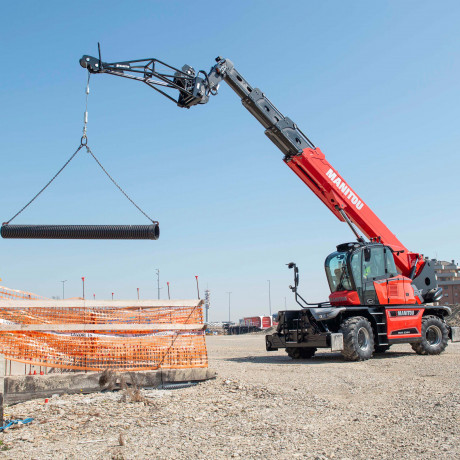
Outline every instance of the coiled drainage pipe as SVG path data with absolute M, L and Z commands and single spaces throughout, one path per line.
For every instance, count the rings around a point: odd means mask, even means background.
M 158 240 L 160 232 L 158 223 L 154 223 L 149 225 L 6 225 L 2 225 L 1 230 L 1 238 L 28 239 L 105 239 Z

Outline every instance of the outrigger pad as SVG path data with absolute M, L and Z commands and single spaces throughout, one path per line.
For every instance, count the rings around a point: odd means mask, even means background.
M 158 223 L 154 223 L 149 225 L 3 225 L 1 228 L 1 238 L 30 239 L 105 239 L 158 240 L 160 232 Z

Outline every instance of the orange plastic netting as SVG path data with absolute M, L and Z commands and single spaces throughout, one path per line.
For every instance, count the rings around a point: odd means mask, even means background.
M 106 301 L 106 306 L 58 306 L 47 306 L 44 299 L 32 294 L 0 287 L 0 299 L 31 299 L 31 307 L 27 306 L 28 302 L 21 302 L 21 306 L 10 306 L 11 302 L 0 302 L 0 325 L 50 325 L 50 331 L 0 331 L 0 349 L 7 359 L 43 366 L 69 369 L 102 371 L 107 368 L 121 370 L 149 370 L 161 368 L 182 368 L 207 367 L 208 363 L 201 302 L 197 301 L 195 306 L 184 300 L 184 306 L 178 305 L 181 301 L 174 301 L 175 305 L 153 306 L 137 305 L 129 306 L 128 300 L 122 307 L 110 306 L 110 301 Z M 61 331 L 53 330 L 53 325 L 73 324 L 84 325 L 84 330 Z M 127 330 L 93 330 L 95 325 L 109 325 L 127 325 L 133 329 Z M 157 329 L 145 329 L 148 324 L 156 324 Z M 143 325 L 142 330 L 134 330 L 138 324 Z M 43 299 L 44 306 L 39 305 Z
M 29 292 L 18 290 L 11 289 L 3 286 L 0 286 L 0 299 L 10 299 L 14 300 L 17 299 L 44 299 L 46 298 Z

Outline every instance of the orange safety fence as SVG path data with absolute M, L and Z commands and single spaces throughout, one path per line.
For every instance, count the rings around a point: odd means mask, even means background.
M 44 299 L 46 298 L 29 292 L 18 290 L 11 289 L 3 286 L 0 286 L 0 299 Z
M 122 301 L 46 300 L 28 293 L 21 294 L 6 288 L 0 288 L 0 351 L 7 359 L 41 366 L 80 370 L 102 371 L 106 369 L 127 370 L 149 370 L 161 368 L 186 368 L 207 367 L 208 363 L 203 321 L 202 300 L 148 301 Z

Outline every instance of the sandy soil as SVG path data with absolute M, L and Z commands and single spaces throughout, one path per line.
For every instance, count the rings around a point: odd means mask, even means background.
M 5 409 L 7 416 L 21 418 L 29 416 L 36 418 L 33 423 L 1 434 L 0 457 L 15 459 L 101 459 L 206 458 L 343 459 L 460 459 L 460 343 L 450 344 L 441 356 L 417 356 L 408 345 L 396 345 L 387 353 L 371 360 L 359 363 L 344 362 L 338 354 L 320 353 L 311 360 L 291 361 L 283 351 L 267 353 L 264 349 L 264 337 L 259 335 L 208 337 L 210 366 L 218 371 L 218 378 L 186 389 L 167 391 L 151 390 L 143 392 L 139 402 L 134 402 L 122 392 L 54 397 L 45 405 L 43 400 L 30 401 Z

